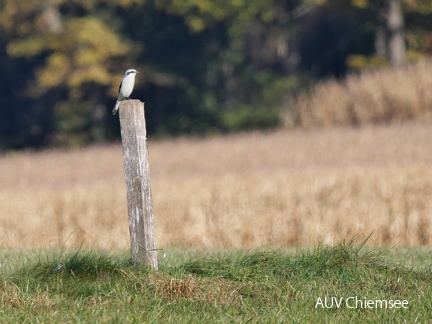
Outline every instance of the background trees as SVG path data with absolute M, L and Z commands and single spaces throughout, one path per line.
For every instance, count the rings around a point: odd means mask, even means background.
M 115 101 L 118 83 L 125 69 L 133 66 L 141 72 L 133 96 L 145 101 L 149 132 L 156 135 L 189 133 L 202 134 L 213 132 L 272 127 L 280 123 L 280 110 L 291 96 L 303 91 L 322 78 L 343 77 L 347 72 L 388 65 L 396 65 L 428 55 L 432 50 L 431 16 L 432 6 L 427 0 L 382 0 L 378 1 L 356 0 L 236 0 L 145 0 L 89 1 L 41 0 L 28 2 L 24 0 L 2 0 L 0 7 L 0 148 L 41 147 L 48 145 L 79 145 L 110 140 L 118 137 L 118 120 L 108 115 Z

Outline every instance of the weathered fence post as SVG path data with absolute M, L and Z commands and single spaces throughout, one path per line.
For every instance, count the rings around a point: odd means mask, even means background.
M 136 262 L 147 265 L 154 269 L 158 268 L 154 229 L 154 223 L 152 207 L 152 199 L 150 173 L 146 136 L 146 126 L 144 114 L 144 103 L 138 100 L 125 100 L 120 103 L 119 113 L 120 117 L 121 136 L 123 147 L 123 157 L 127 195 L 128 211 L 132 258 Z

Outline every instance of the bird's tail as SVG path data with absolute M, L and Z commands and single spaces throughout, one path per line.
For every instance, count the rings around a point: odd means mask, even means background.
M 115 115 L 117 112 L 119 108 L 120 101 L 118 99 L 115 105 L 115 106 L 112 111 L 112 115 Z

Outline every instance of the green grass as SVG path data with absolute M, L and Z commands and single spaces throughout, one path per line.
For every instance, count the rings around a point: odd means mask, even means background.
M 281 250 L 260 250 L 221 252 L 170 250 L 161 252 L 160 269 L 155 272 L 133 264 L 127 255 L 111 255 L 103 252 L 89 251 L 60 252 L 0 251 L 1 272 L 0 283 L 1 299 L 0 322 L 11 323 L 191 323 L 229 323 L 233 322 L 270 323 L 288 322 L 292 323 L 349 322 L 425 322 L 430 321 L 432 288 L 431 251 L 418 249 L 368 250 L 356 245 L 342 243 L 334 247 L 321 246 L 311 251 L 292 252 Z M 328 308 L 316 307 L 319 296 L 324 303 L 324 297 L 348 298 L 357 296 L 361 300 L 409 300 L 408 309 L 364 308 L 348 309 L 344 301 L 340 308 Z

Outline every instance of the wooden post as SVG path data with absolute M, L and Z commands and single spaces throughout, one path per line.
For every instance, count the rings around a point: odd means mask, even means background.
M 144 103 L 138 100 L 125 100 L 120 103 L 119 109 L 121 133 L 123 148 L 123 156 L 127 197 L 130 236 L 132 257 L 135 262 L 144 264 L 156 270 L 158 269 L 156 246 L 155 242 L 150 173 L 148 155 L 146 136 L 146 126 L 144 114 Z

